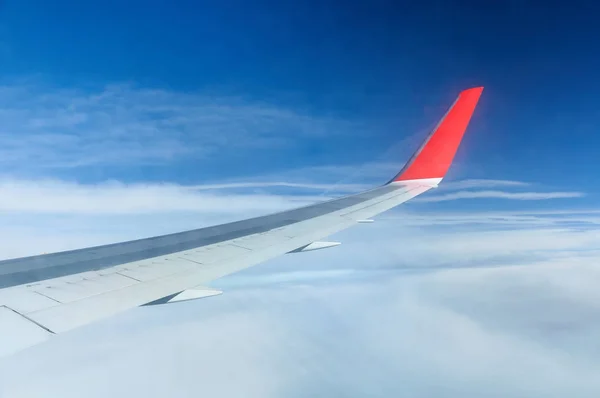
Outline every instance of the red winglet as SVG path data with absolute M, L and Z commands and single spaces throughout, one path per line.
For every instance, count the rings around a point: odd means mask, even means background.
M 453 105 L 417 152 L 410 159 L 401 171 L 392 181 L 401 181 L 439 178 L 443 178 L 449 168 L 483 90 L 483 86 L 462 91 Z

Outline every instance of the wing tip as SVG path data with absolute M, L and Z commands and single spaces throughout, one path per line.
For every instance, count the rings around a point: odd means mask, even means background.
M 484 87 L 485 86 L 478 86 L 474 87 L 468 88 L 462 91 L 461 94 L 467 93 L 470 92 L 477 92 L 481 93 L 483 91 Z
M 461 91 L 458 98 L 462 98 L 466 96 L 472 96 L 476 98 L 476 100 L 478 100 L 482 93 L 484 89 L 484 86 L 478 86 L 476 87 L 472 87 Z
M 484 86 L 476 86 L 461 91 L 454 103 L 425 141 L 401 170 L 390 182 L 400 181 L 442 179 L 445 175 L 451 164 L 479 100 L 483 90 Z

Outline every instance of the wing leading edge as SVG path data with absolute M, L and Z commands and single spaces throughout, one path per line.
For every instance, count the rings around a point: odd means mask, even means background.
M 274 214 L 206 228 L 150 238 L 45 255 L 0 261 L 0 356 L 37 343 L 54 334 L 64 332 L 130 308 L 150 303 L 178 301 L 175 297 L 186 299 L 210 296 L 215 294 L 199 294 L 210 281 L 289 252 L 296 252 L 334 233 L 365 221 L 422 193 L 437 185 L 445 175 L 452 161 L 483 89 L 479 87 L 463 91 L 435 129 L 398 175 L 385 185 L 360 193 Z

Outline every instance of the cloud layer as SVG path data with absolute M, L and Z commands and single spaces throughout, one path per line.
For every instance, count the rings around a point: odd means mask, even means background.
M 338 249 L 287 256 L 217 283 L 226 294 L 200 301 L 140 309 L 66 335 L 0 363 L 6 396 L 37 396 L 50 393 L 65 396 L 145 395 L 152 398 L 166 395 L 195 396 L 199 390 L 208 395 L 277 397 L 326 395 L 355 396 L 468 396 L 527 397 L 598 396 L 600 384 L 596 376 L 600 370 L 599 315 L 598 270 L 600 235 L 597 229 L 585 231 L 541 227 L 536 223 L 522 225 L 523 231 L 501 231 L 479 226 L 460 231 L 436 227 L 404 226 L 391 219 L 351 229 L 335 237 L 345 243 Z
M 600 370 L 599 318 L 600 210 L 513 210 L 468 212 L 435 208 L 444 202 L 401 207 L 378 218 L 374 224 L 362 224 L 334 236 L 344 244 L 329 250 L 285 256 L 213 283 L 226 294 L 200 301 L 140 309 L 58 337 L 47 343 L 0 361 L 0 396 L 25 396 L 196 396 L 199 390 L 209 395 L 277 397 L 326 395 L 357 396 L 434 396 L 561 397 L 567 395 L 595 397 L 600 391 L 596 375 Z M 282 188 L 276 184 L 185 186 L 105 184 L 89 186 L 58 181 L 28 183 L 14 180 L 2 183 L 5 226 L 0 231 L 3 254 L 61 248 L 175 231 L 235 218 L 265 210 L 295 206 L 300 202 L 318 200 L 312 185 L 301 193 L 277 195 L 268 190 Z M 502 186 L 519 191 L 526 183 L 472 181 L 457 183 L 447 191 Z

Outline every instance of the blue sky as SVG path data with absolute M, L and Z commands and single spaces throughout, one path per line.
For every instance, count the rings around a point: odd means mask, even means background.
M 348 126 L 327 126 L 320 134 L 289 144 L 290 135 L 302 134 L 288 125 L 269 135 L 284 142 L 276 152 L 268 146 L 235 148 L 219 147 L 219 151 L 201 159 L 192 152 L 170 160 L 168 168 L 151 165 L 129 165 L 110 170 L 110 176 L 134 179 L 200 181 L 293 168 L 307 164 L 358 164 L 382 158 L 388 149 L 413 134 L 422 137 L 461 89 L 474 85 L 487 86 L 473 124 L 478 134 L 470 134 L 460 157 L 468 155 L 470 170 L 453 171 L 461 176 L 529 180 L 555 184 L 557 180 L 573 188 L 586 183 L 595 159 L 595 94 L 599 88 L 599 56 L 587 46 L 596 31 L 593 5 L 563 5 L 555 8 L 514 1 L 493 5 L 465 2 L 432 1 L 422 5 L 379 1 L 371 3 L 305 2 L 298 4 L 283 2 L 135 2 L 8 2 L 2 4 L 0 71 L 3 81 L 9 84 L 35 78 L 35 85 L 95 92 L 115 83 L 164 90 L 178 94 L 199 94 L 269 105 L 311 117 L 343 120 Z M 186 140 L 199 133 L 196 129 L 178 137 L 185 147 Z M 94 178 L 89 170 L 76 170 L 80 179 Z M 402 162 L 406 152 L 387 154 L 394 161 Z M 191 168 L 209 168 L 214 172 L 190 173 Z M 237 163 L 251 157 L 255 160 L 240 167 Z
M 595 16 L 600 10 L 593 2 L 554 2 L 504 1 L 494 5 L 468 1 L 393 2 L 209 2 L 109 1 L 101 2 L 0 1 L 0 252 L 3 259 L 178 231 L 273 212 L 364 189 L 392 177 L 463 88 L 482 85 L 486 88 L 449 175 L 440 188 L 381 216 L 373 224 L 361 225 L 332 237 L 344 243 L 335 249 L 284 257 L 215 282 L 226 294 L 197 302 L 135 310 L 57 338 L 0 362 L 0 395 L 121 396 L 195 396 L 198 390 L 225 396 L 447 396 L 450 390 L 457 396 L 598 396 L 600 364 L 599 286 L 600 209 L 597 205 L 596 162 L 600 55 L 590 47 L 600 33 Z

